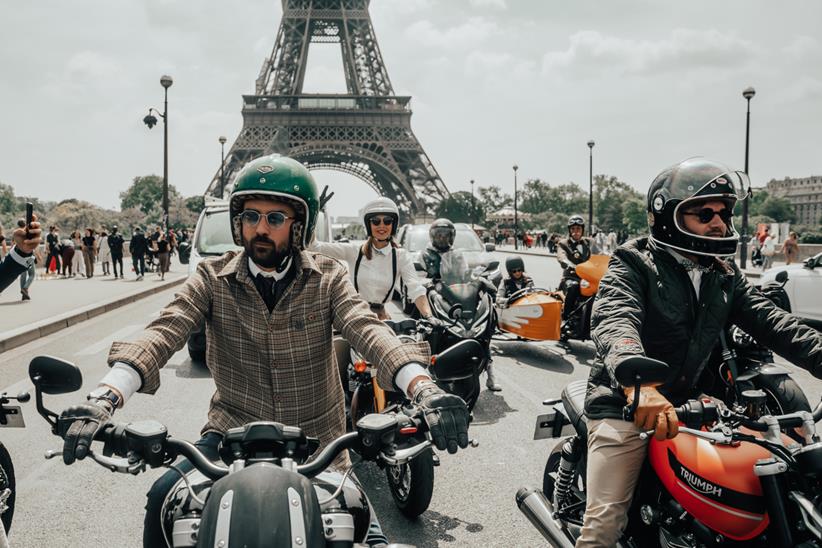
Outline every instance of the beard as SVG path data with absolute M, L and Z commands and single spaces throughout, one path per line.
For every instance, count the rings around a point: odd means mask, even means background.
M 264 235 L 258 235 L 249 240 L 243 240 L 244 248 L 251 259 L 258 265 L 264 268 L 275 268 L 279 270 L 291 253 L 290 241 L 281 247 Z M 269 244 L 267 245 L 256 245 L 254 244 Z

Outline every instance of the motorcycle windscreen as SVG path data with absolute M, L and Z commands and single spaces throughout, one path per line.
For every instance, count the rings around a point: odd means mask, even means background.
M 432 360 L 431 371 L 437 380 L 448 381 L 453 381 L 470 378 L 474 375 L 484 356 L 484 350 L 481 344 L 475 339 L 466 339 L 437 354 Z
M 511 303 L 508 307 L 498 310 L 498 325 L 501 330 L 514 334 L 522 338 L 532 340 L 559 340 L 561 333 L 561 313 L 563 304 L 561 300 L 544 291 L 536 291 L 522 296 Z
M 442 289 L 442 295 L 449 304 L 454 305 L 460 304 L 463 312 L 463 318 L 474 315 L 479 301 L 480 293 L 476 284 L 472 283 L 460 283 L 462 284 L 444 285 Z

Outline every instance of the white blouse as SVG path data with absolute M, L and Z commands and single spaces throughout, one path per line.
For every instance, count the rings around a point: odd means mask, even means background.
M 354 278 L 356 264 L 362 244 L 350 243 L 328 243 L 315 240 L 310 247 L 314 251 L 347 262 L 352 284 L 358 287 L 359 294 L 369 303 L 383 303 L 394 281 L 394 289 L 399 291 L 399 283 L 391 279 L 392 269 L 392 249 L 390 245 L 380 249 L 372 247 L 372 260 L 363 255 L 359 269 L 356 284 Z M 408 300 L 413 302 L 420 296 L 424 295 L 426 291 L 415 269 L 412 261 L 407 251 L 401 248 L 395 248 L 397 252 L 397 278 L 401 278 L 406 287 Z

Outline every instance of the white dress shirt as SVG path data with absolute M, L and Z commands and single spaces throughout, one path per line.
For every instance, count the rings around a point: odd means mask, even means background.
M 392 268 L 392 246 L 388 245 L 380 249 L 372 246 L 372 260 L 364 256 L 360 262 L 356 283 L 354 279 L 356 263 L 362 245 L 353 243 L 331 243 L 316 241 L 309 248 L 320 253 L 347 262 L 352 283 L 358 288 L 359 293 L 367 302 L 379 304 L 384 302 L 393 282 L 395 290 L 399 288 L 397 280 L 391 280 Z M 427 292 L 415 270 L 412 260 L 406 250 L 399 248 L 395 248 L 397 253 L 397 277 L 401 278 L 407 289 L 407 294 L 409 301 L 413 302 Z

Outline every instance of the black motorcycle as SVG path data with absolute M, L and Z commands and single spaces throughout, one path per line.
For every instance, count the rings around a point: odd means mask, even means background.
M 94 438 L 102 443 L 102 451 L 90 451 L 88 457 L 110 471 L 135 475 L 149 468 L 170 467 L 179 456 L 187 457 L 196 469 L 182 477 L 164 503 L 162 514 L 167 545 L 173 547 L 257 547 L 290 546 L 305 548 L 362 546 L 367 534 L 372 512 L 361 486 L 350 476 L 352 468 L 342 474 L 326 470 L 340 453 L 351 448 L 366 460 L 393 466 L 403 465 L 428 449 L 430 441 L 418 439 L 428 428 L 415 410 L 404 409 L 395 413 L 372 414 L 359 419 L 354 432 L 347 433 L 334 440 L 308 463 L 320 444 L 316 438 L 307 437 L 300 428 L 273 422 L 253 422 L 226 432 L 220 448 L 222 463 L 210 461 L 193 443 L 171 437 L 163 424 L 152 420 L 129 423 L 107 423 Z M 51 357 L 36 357 L 30 364 L 29 373 L 36 390 L 37 409 L 50 425 L 55 435 L 64 434 L 69 424 L 44 406 L 42 395 L 67 393 L 80 389 L 83 375 L 73 364 Z M 62 452 L 48 451 L 45 458 L 57 457 Z
M 386 476 L 393 500 L 404 516 L 414 519 L 428 509 L 433 493 L 434 483 L 434 467 L 439 465 L 439 459 L 432 448 L 428 448 L 413 459 L 401 464 L 384 466 Z M 374 367 L 354 350 L 350 348 L 349 379 L 348 386 L 351 393 L 350 407 L 348 413 L 349 427 L 352 431 L 361 419 L 373 413 L 393 413 L 408 408 L 410 403 L 404 393 L 392 390 L 386 390 L 378 384 Z M 465 340 L 433 356 L 432 364 L 429 368 L 429 373 L 443 389 L 448 390 L 446 383 L 473 377 L 476 365 L 482 360 L 483 350 L 475 340 Z M 426 340 L 433 328 L 425 320 L 416 321 L 411 319 L 399 321 L 386 320 L 386 324 L 392 328 L 401 340 L 415 342 L 419 339 Z M 424 433 L 420 432 L 406 438 L 405 443 L 410 444 L 418 443 L 425 439 Z
M 3 526 L 0 532 L 0 546 L 8 544 L 6 537 L 11 526 L 14 513 L 16 494 L 16 483 L 13 463 L 10 455 L 5 445 L 0 441 L 0 517 Z M 0 395 L 0 428 L 23 428 L 25 425 L 20 406 L 9 406 L 10 400 L 15 400 L 21 403 L 29 402 L 30 396 L 26 391 L 14 396 L 10 396 L 5 392 Z
M 719 342 L 710 363 L 719 365 L 707 368 L 701 383 L 705 393 L 719 398 L 729 406 L 740 405 L 741 393 L 751 389 L 760 389 L 766 394 L 768 411 L 774 414 L 784 414 L 800 411 L 811 411 L 811 406 L 799 384 L 792 378 L 790 370 L 774 362 L 773 352 L 737 326 L 731 325 L 720 335 Z M 784 287 L 788 279 L 788 272 L 781 271 L 774 282 L 760 288 L 761 292 L 779 307 L 790 313 L 790 303 Z

